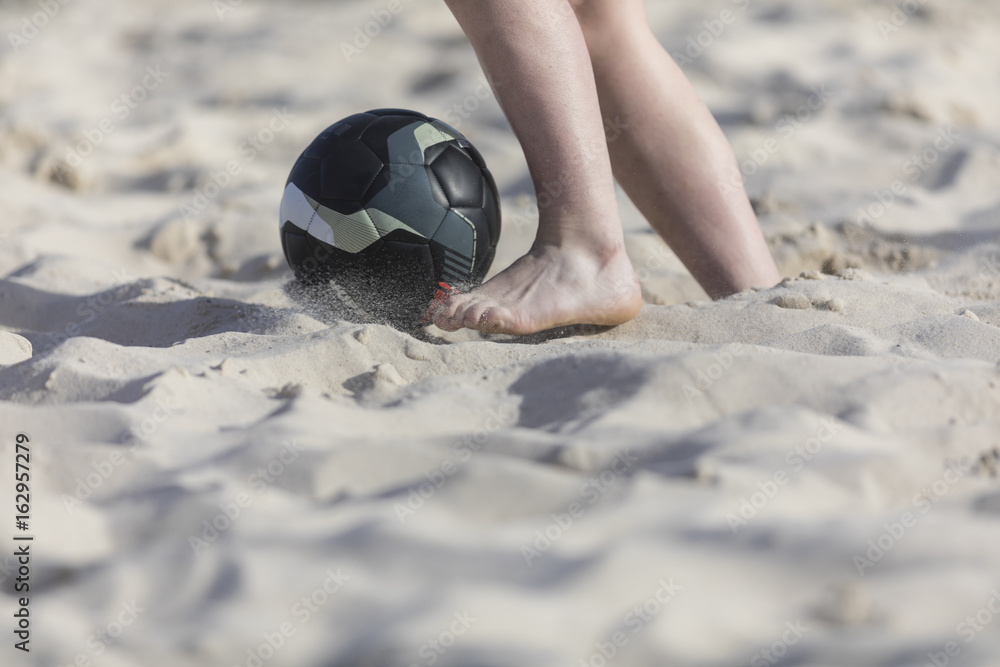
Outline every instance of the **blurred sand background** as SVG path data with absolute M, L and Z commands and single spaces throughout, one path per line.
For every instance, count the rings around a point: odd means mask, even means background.
M 1000 6 L 987 1 L 713 0 L 648 3 L 657 35 L 688 72 L 732 142 L 785 283 L 711 303 L 623 196 L 628 245 L 648 302 L 638 320 L 615 329 L 516 339 L 430 331 L 418 339 L 383 326 L 331 319 L 291 301 L 277 235 L 277 206 L 292 161 L 320 130 L 343 116 L 373 107 L 410 107 L 456 124 L 483 151 L 503 193 L 504 231 L 494 273 L 529 246 L 534 230 L 532 190 L 521 154 L 464 37 L 441 2 L 403 0 L 383 27 L 389 2 L 212 0 L 51 2 L 8 0 L 0 11 L 0 380 L 3 666 L 451 666 L 469 667 L 841 665 L 996 667 L 1000 660 L 1000 206 Z M 19 431 L 32 440 L 32 652 L 13 651 L 13 459 Z

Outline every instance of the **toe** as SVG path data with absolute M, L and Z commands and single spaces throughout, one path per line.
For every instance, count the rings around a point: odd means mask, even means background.
M 484 310 L 480 317 L 480 327 L 482 331 L 494 333 L 507 333 L 516 334 L 521 333 L 516 324 L 516 318 L 513 312 L 508 308 L 500 306 L 493 306 Z
M 439 328 L 446 331 L 456 331 L 463 326 L 461 320 L 458 316 L 464 311 L 468 301 L 468 297 L 456 295 L 451 297 L 433 313 L 433 322 Z
M 461 317 L 462 325 L 467 328 L 479 330 L 483 330 L 484 316 L 492 305 L 488 301 L 482 300 L 471 304 L 465 309 Z

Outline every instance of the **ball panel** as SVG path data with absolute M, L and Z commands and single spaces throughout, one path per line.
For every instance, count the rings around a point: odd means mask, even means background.
M 440 245 L 444 252 L 443 275 L 450 284 L 455 287 L 465 286 L 470 280 L 473 272 L 476 246 L 476 231 L 473 223 L 466 218 L 459 212 L 451 209 L 432 238 L 434 242 Z
M 316 200 L 307 196 L 307 198 L 316 206 L 322 205 L 327 208 L 346 216 L 354 215 L 364 210 L 364 206 L 360 202 L 352 200 L 344 200 L 326 199 Z
M 479 207 L 471 208 L 455 209 L 456 213 L 462 216 L 471 223 L 475 231 L 475 245 L 471 272 L 469 280 L 470 284 L 475 285 L 481 283 L 492 262 L 496 249 L 496 244 L 492 239 L 487 218 L 487 212 Z
M 483 177 L 480 169 L 462 149 L 450 144 L 430 163 L 430 168 L 443 190 L 448 201 L 452 207 L 464 207 L 483 206 Z
M 429 122 L 439 131 L 444 134 L 449 136 L 454 139 L 459 140 L 465 143 L 469 143 L 466 137 L 458 130 L 446 122 L 433 118 L 428 118 Z
M 380 170 L 373 181 L 359 199 L 360 202 L 368 202 L 378 194 L 382 190 L 390 184 L 391 180 L 391 173 L 388 166 L 384 165 Z
M 317 214 L 312 220 L 306 234 L 312 237 L 321 240 L 330 245 L 336 246 L 336 241 L 333 232 L 333 227 Z M 341 243 L 344 243 L 343 233 Z
M 468 142 L 462 146 L 470 157 L 481 170 L 488 170 L 485 161 L 482 155 L 475 146 Z
M 424 160 L 425 164 L 430 165 L 452 142 L 444 143 L 444 142 L 429 146 L 424 149 Z
M 304 152 L 304 156 L 320 159 L 336 151 L 339 147 L 358 140 L 367 128 L 376 120 L 377 116 L 371 113 L 362 113 L 347 117 L 323 130 Z
M 315 216 L 315 210 L 301 190 L 295 184 L 290 182 L 286 186 L 280 206 L 279 228 L 289 222 L 304 231 L 308 229 L 310 224 Z
M 310 236 L 321 239 L 337 248 L 350 253 L 357 253 L 362 251 L 380 238 L 380 236 L 367 212 L 363 208 L 348 215 L 343 214 L 319 203 L 316 210 L 317 217 L 310 226 L 309 230 Z
M 414 135 L 415 129 L 426 123 L 421 120 L 410 117 L 396 116 L 385 116 L 380 118 L 367 129 L 360 140 L 378 156 L 383 163 L 410 164 L 423 164 L 423 153 Z
M 401 221 L 426 238 L 430 238 L 441 223 L 448 209 L 436 201 L 432 190 L 430 177 L 425 167 L 408 165 L 388 165 L 390 183 L 364 202 L 366 208 L 378 210 Z
M 483 282 L 494 260 L 496 251 L 496 246 L 491 246 L 482 256 L 478 257 L 471 276 L 470 285 L 477 286 Z
M 451 136 L 443 133 L 425 121 L 398 117 L 384 117 L 365 133 L 362 139 L 385 162 L 391 164 L 408 164 L 413 165 L 426 164 L 425 153 L 431 147 L 454 140 Z
M 395 230 L 400 229 L 407 231 L 420 238 L 426 239 L 426 236 L 417 230 L 410 227 L 405 223 L 389 214 L 377 209 L 370 208 L 366 210 L 380 236 L 384 236 Z
M 428 164 L 429 162 L 426 156 L 427 152 L 434 147 L 443 144 L 447 144 L 455 139 L 454 137 L 441 131 L 429 123 L 421 123 L 412 130 L 414 140 L 416 141 L 424 164 Z
M 499 241 L 501 234 L 501 213 L 498 195 L 491 176 L 484 191 L 484 199 L 482 209 L 486 221 L 491 245 L 495 247 Z
M 359 141 L 353 141 L 320 161 L 320 200 L 347 200 L 360 201 L 383 168 L 383 163 L 369 148 Z
M 498 220 L 500 216 L 500 198 L 499 191 L 494 178 L 490 170 L 482 166 L 481 171 L 487 190 L 492 194 L 492 205 L 490 208 L 494 209 Z
M 308 243 L 306 234 L 302 230 L 287 222 L 282 229 L 281 238 L 286 260 L 295 273 L 297 278 L 306 282 L 310 282 L 309 277 L 301 272 L 301 267 L 311 254 L 311 248 Z
M 316 159 L 303 156 L 295 163 L 286 183 L 293 183 L 304 193 L 314 198 L 320 198 L 320 162 Z
M 290 267 L 294 266 L 289 253 L 288 245 L 286 241 L 285 224 L 294 229 L 299 229 L 290 223 L 286 223 L 279 226 L 279 237 L 283 256 L 285 257 L 287 263 Z
M 380 117 L 387 116 L 402 116 L 426 121 L 430 121 L 430 118 L 423 114 L 414 110 L 398 108 L 379 108 L 381 109 L 370 110 L 364 113 Z
M 429 165 L 424 167 L 426 171 L 431 193 L 435 201 L 440 205 L 442 209 L 447 209 L 451 208 L 451 203 L 445 190 L 442 186 L 441 180 L 434 172 Z

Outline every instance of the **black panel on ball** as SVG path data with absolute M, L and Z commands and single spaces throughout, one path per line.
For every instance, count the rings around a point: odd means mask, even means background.
M 483 189 L 484 185 L 481 170 L 463 150 L 455 146 L 449 144 L 429 165 L 445 193 L 452 207 L 462 207 L 481 206 L 483 201 Z
M 350 116 L 328 127 L 320 133 L 303 153 L 304 156 L 321 159 L 342 146 L 357 140 L 366 129 L 378 118 L 374 115 L 367 112 Z
M 381 108 L 365 112 L 366 114 L 380 117 L 389 116 L 401 116 L 428 121 L 429 117 L 419 112 L 413 110 L 398 108 Z
M 498 196 L 496 193 L 496 188 L 492 181 L 491 175 L 487 184 L 493 186 L 485 188 L 484 193 L 484 199 L 482 208 L 487 224 L 489 232 L 491 244 L 495 246 L 499 240 L 501 232 L 501 216 Z M 489 172 L 485 172 L 488 177 Z
M 355 141 L 320 160 L 320 174 L 321 200 L 348 200 L 359 201 L 368 190 L 383 167 L 383 163 L 369 148 L 359 141 Z
M 293 183 L 304 193 L 308 196 L 316 199 L 320 198 L 321 187 L 320 180 L 320 161 L 317 159 L 303 156 L 295 163 L 286 183 Z
M 312 276 L 300 275 L 300 268 L 311 253 L 308 236 L 291 222 L 286 221 L 281 228 L 281 241 L 286 260 L 299 279 L 307 283 Z
M 429 165 L 423 168 L 426 170 L 432 196 L 439 205 L 447 209 L 452 205 L 445 190 L 442 186 L 441 180 L 436 175 Z
M 444 142 L 432 145 L 426 148 L 424 152 L 424 162 L 429 165 L 446 149 L 455 142 Z

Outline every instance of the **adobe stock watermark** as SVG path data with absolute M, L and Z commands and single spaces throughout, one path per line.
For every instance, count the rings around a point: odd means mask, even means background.
M 481 75 L 472 91 L 462 99 L 458 100 L 442 114 L 441 120 L 457 130 L 461 127 L 463 123 L 479 110 L 483 103 L 493 98 L 496 82 L 491 80 L 485 75 Z
M 225 163 L 224 168 L 209 173 L 207 182 L 200 188 L 196 189 L 190 203 L 181 204 L 179 209 L 185 221 L 190 221 L 206 210 L 211 203 L 232 183 L 234 178 L 240 174 L 245 166 L 253 162 L 261 151 L 274 141 L 276 136 L 288 128 L 295 115 L 284 109 L 272 109 L 271 116 L 267 124 L 245 138 L 237 147 L 237 154 Z
M 831 418 L 822 418 L 816 434 L 788 451 L 784 458 L 790 469 L 780 468 L 773 473 L 770 478 L 757 482 L 757 491 L 746 497 L 741 497 L 738 511 L 726 513 L 726 519 L 734 535 L 750 521 L 777 496 L 781 489 L 789 483 L 793 476 L 801 472 L 810 461 L 822 452 L 823 448 L 834 439 L 844 426 Z
M 860 224 L 871 224 L 885 215 L 897 202 L 899 198 L 905 196 L 911 185 L 915 182 L 939 160 L 941 156 L 950 150 L 960 138 L 951 126 L 937 129 L 937 134 L 931 145 L 923 151 L 910 157 L 902 164 L 901 169 L 906 179 L 895 179 L 887 190 L 874 190 L 875 201 L 866 206 L 859 207 L 855 213 L 855 223 Z
M 401 152 L 392 158 L 393 162 L 390 167 L 388 187 L 389 192 L 394 192 L 403 185 L 406 180 L 418 173 L 423 179 L 424 175 L 425 152 L 423 148 L 415 148 L 408 153 Z M 476 88 L 474 93 L 457 103 L 452 109 L 445 111 L 446 118 L 440 119 L 457 130 L 461 120 L 455 125 L 449 120 L 455 120 L 454 116 L 460 112 L 455 109 L 464 109 L 464 105 L 468 104 L 470 108 L 478 108 L 478 100 L 483 99 L 488 99 L 492 90 L 487 80 L 482 78 L 482 83 Z M 466 118 L 471 117 L 471 112 L 467 113 L 463 110 Z M 444 139 L 450 139 L 450 134 L 445 134 Z M 469 100 L 475 100 L 475 104 Z
M 873 539 L 869 539 L 866 544 L 867 550 L 862 554 L 856 554 L 851 558 L 860 578 L 865 576 L 865 571 L 871 568 L 885 557 L 919 522 L 920 518 L 926 515 L 959 483 L 974 470 L 974 466 L 964 465 L 951 461 L 942 475 L 911 498 L 912 510 L 904 511 L 895 521 L 883 523 L 883 532 Z
M 253 497 L 245 492 L 240 492 L 230 501 L 226 501 L 218 504 L 219 511 L 211 517 L 202 520 L 200 535 L 192 533 L 188 535 L 188 543 L 196 557 L 205 552 L 223 533 L 227 531 L 244 515 L 244 510 L 253 505 Z M 264 465 L 248 476 L 247 483 L 258 496 L 267 493 L 270 486 L 296 462 L 304 449 L 295 439 L 282 442 L 281 450 Z
M 747 151 L 745 159 L 739 161 L 738 171 L 731 173 L 728 181 L 720 181 L 718 187 L 721 193 L 726 196 L 742 193 L 745 183 L 745 179 L 755 174 L 770 161 L 772 157 L 780 152 L 788 142 L 792 140 L 802 127 L 811 121 L 816 113 L 820 112 L 836 94 L 826 88 L 827 84 L 823 83 L 811 87 L 806 101 L 794 110 L 786 113 L 774 125 L 774 131 L 779 138 L 770 137 L 757 148 Z
M 12 49 L 16 53 L 26 46 L 35 37 L 60 13 L 63 7 L 74 0 L 35 0 L 40 10 L 28 16 L 21 16 L 21 26 L 19 32 L 9 31 L 7 36 Z
M 1000 258 L 995 254 L 991 254 L 990 258 L 982 257 L 977 265 L 979 269 L 976 275 L 967 281 L 966 289 L 971 292 L 978 292 L 987 288 L 988 284 L 992 281 L 996 281 L 1000 276 Z
M 565 512 L 557 512 L 550 514 L 552 521 L 543 528 L 535 530 L 533 542 L 521 546 L 520 550 L 527 566 L 530 567 L 572 528 L 575 523 L 617 483 L 621 477 L 627 475 L 639 459 L 629 448 L 619 452 L 605 469 L 582 484 L 579 489 L 580 500 L 575 500 L 568 505 Z
M 642 263 L 632 262 L 635 273 L 635 279 L 618 279 L 604 282 L 610 292 L 595 309 L 592 314 L 597 321 L 614 319 L 616 310 L 620 306 L 622 299 L 629 298 L 635 288 L 637 279 L 640 292 L 642 283 L 650 278 L 653 271 L 664 268 L 670 262 L 671 252 L 665 245 L 654 245 L 645 249 Z M 580 278 L 584 280 L 588 277 L 580 275 Z
M 114 618 L 106 624 L 87 637 L 86 646 L 89 652 L 79 652 L 70 662 L 66 663 L 65 667 L 90 667 L 98 662 L 94 658 L 99 658 L 111 647 L 118 642 L 128 628 L 134 624 L 145 608 L 138 605 L 137 601 L 133 599 L 131 602 L 122 602 L 120 610 Z M 56 667 L 64 667 L 61 663 Z
M 243 510 L 251 506 L 253 498 L 244 492 L 240 492 L 230 501 L 225 501 L 218 504 L 219 512 L 209 519 L 203 519 L 202 524 L 203 528 L 199 536 L 193 533 L 188 535 L 188 543 L 196 557 L 208 550 L 210 545 L 218 539 L 220 535 L 230 529 L 243 514 Z
M 1000 613 L 1000 590 L 994 588 L 989 591 L 990 596 L 979 610 L 967 616 L 955 626 L 956 638 L 948 641 L 942 646 L 942 650 L 927 652 L 928 661 L 921 667 L 947 667 L 952 663 L 952 659 L 959 657 L 962 653 L 962 647 L 957 640 L 962 639 L 966 645 L 970 644 L 984 631 L 989 627 Z
M 404 524 L 411 518 L 455 475 L 489 442 L 493 434 L 511 424 L 516 420 L 518 414 L 516 409 L 508 405 L 502 405 L 497 411 L 491 408 L 487 410 L 487 416 L 482 427 L 456 441 L 452 447 L 451 455 L 434 468 L 423 474 L 427 481 L 411 489 L 405 503 L 399 502 L 395 503 L 394 510 L 400 523 Z
M 309 593 L 304 595 L 291 606 L 288 613 L 289 618 L 281 622 L 272 630 L 261 634 L 262 642 L 246 650 L 246 659 L 239 663 L 234 663 L 232 667 L 261 667 L 275 656 L 296 634 L 299 628 L 307 624 L 352 578 L 338 567 L 336 570 L 328 569 L 324 572 L 325 579 Z M 298 622 L 297 626 L 292 619 Z
M 508 218 L 518 232 L 538 220 L 542 212 L 553 205 L 572 183 L 573 179 L 569 170 L 563 170 L 554 181 L 543 181 L 535 184 L 535 199 L 520 210 L 512 212 Z M 604 137 L 584 146 L 578 161 L 584 165 L 589 164 L 600 155 L 607 152 L 608 146 L 618 140 L 631 126 L 628 117 L 603 117 Z M 503 224 L 509 224 L 506 216 Z
M 668 579 L 661 578 L 657 581 L 658 587 L 652 595 L 643 602 L 635 605 L 625 614 L 619 627 L 606 640 L 595 642 L 595 650 L 588 656 L 579 660 L 579 667 L 606 667 L 612 663 L 617 655 L 626 647 L 631 639 L 651 623 L 683 589 L 682 585 L 674 582 L 672 577 Z
M 767 667 L 777 664 L 787 655 L 789 648 L 799 643 L 804 636 L 810 629 L 803 624 L 801 620 L 785 623 L 785 629 L 780 638 L 767 647 L 756 653 L 750 660 L 751 667 Z
M 1000 277 L 1000 259 L 995 253 L 987 257 L 982 257 L 976 265 L 979 268 L 975 275 L 966 282 L 965 290 L 969 292 L 979 292 L 987 289 L 992 282 L 996 282 Z
M 129 460 L 121 451 L 113 450 L 106 458 L 91 461 L 92 471 L 81 477 L 76 477 L 73 495 L 62 493 L 61 499 L 67 512 L 71 514 L 100 488 Z M 181 407 L 172 395 L 155 399 L 155 406 L 149 415 L 131 426 L 122 437 L 122 444 L 129 444 L 127 452 L 131 458 L 140 443 L 145 441 Z
M 458 131 L 464 121 L 471 117 L 480 108 L 482 103 L 492 98 L 495 89 L 501 84 L 482 74 L 471 92 L 441 113 L 440 120 Z M 406 180 L 418 172 L 423 176 L 424 152 L 423 148 L 415 148 L 408 154 L 400 153 L 395 156 L 390 175 L 388 186 L 389 192 L 395 192 Z M 346 131 L 349 127 L 345 127 L 336 131 Z
M 412 0 L 389 0 L 384 7 L 370 10 L 371 19 L 363 24 L 355 27 L 352 42 L 343 41 L 340 45 L 341 51 L 348 63 L 370 46 L 393 21 Z
M 695 377 L 693 386 L 690 382 L 684 384 L 682 389 L 689 406 L 693 405 L 696 397 L 703 398 L 705 393 L 709 392 L 714 384 L 732 367 L 735 360 L 751 351 L 751 347 L 741 344 L 733 344 L 718 352 L 713 353 L 714 362 L 704 368 L 699 369 Z
M 76 318 L 62 325 L 61 329 L 54 331 L 46 332 L 46 340 L 44 345 L 35 347 L 33 356 L 37 357 L 50 351 L 70 338 L 80 335 L 83 327 L 93 321 L 103 312 L 129 294 L 129 285 L 137 280 L 134 276 L 130 276 L 123 267 L 109 272 L 114 281 L 114 286 L 81 299 L 77 305 L 75 312 Z M 20 371 L 21 379 L 25 383 L 29 380 L 26 367 L 22 367 Z
M 468 609 L 461 612 L 455 611 L 452 615 L 453 619 L 448 626 L 435 636 L 430 638 L 420 646 L 417 652 L 420 662 L 410 662 L 408 667 L 419 667 L 423 665 L 434 665 L 478 620 L 469 613 Z
M 67 147 L 64 163 L 73 168 L 79 167 L 103 142 L 107 136 L 111 135 L 152 92 L 159 88 L 163 81 L 171 76 L 170 72 L 162 70 L 160 64 L 146 66 L 142 77 L 137 81 L 135 85 L 115 99 L 110 106 L 110 114 L 100 119 L 94 127 L 83 132 L 83 138 L 74 145 Z
M 888 40 L 892 34 L 900 31 L 910 21 L 912 17 L 918 14 L 928 0 L 906 0 L 894 6 L 888 20 L 884 19 L 880 19 L 875 23 L 884 41 Z
M 723 36 L 729 26 L 735 23 L 739 17 L 733 9 L 723 9 L 715 18 L 702 21 L 703 30 L 692 36 L 688 36 L 686 46 L 681 50 L 670 52 L 671 56 L 678 65 L 685 65 L 692 64 L 701 57 L 717 40 Z M 751 0 L 731 0 L 732 4 L 736 6 L 738 11 L 745 12 L 751 4 Z
M 9 551 L 3 555 L 3 559 L 0 563 L 0 583 L 4 582 L 13 575 L 18 574 L 19 566 L 18 558 L 14 555 L 12 551 Z

